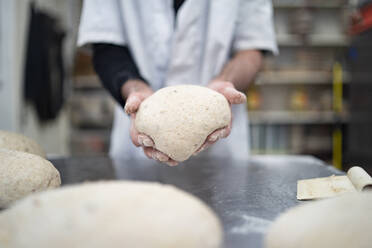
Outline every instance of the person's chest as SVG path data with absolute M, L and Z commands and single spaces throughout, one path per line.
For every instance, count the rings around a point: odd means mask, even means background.
M 127 34 L 128 38 L 135 34 L 143 40 L 142 44 L 134 43 L 128 45 L 133 46 L 141 46 L 140 49 L 146 51 L 147 59 L 147 63 L 151 64 L 157 81 L 172 83 L 204 83 L 220 70 L 230 53 L 231 45 L 233 38 L 235 25 L 238 17 L 238 10 L 239 0 L 185 0 L 176 8 L 174 0 L 154 1 L 136 0 L 137 12 L 136 17 L 130 20 L 130 22 L 136 22 L 137 29 L 133 30 Z M 123 15 L 129 14 L 133 15 L 133 13 L 125 13 L 126 9 L 124 5 L 123 11 Z M 124 25 L 130 25 L 129 21 Z

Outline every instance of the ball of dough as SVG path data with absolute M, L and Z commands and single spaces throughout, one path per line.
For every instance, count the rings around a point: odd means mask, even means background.
M 9 204 L 34 192 L 45 190 L 49 188 L 55 188 L 61 184 L 60 174 L 50 162 L 38 156 L 31 154 L 17 151 L 13 151 L 4 149 L 0 149 L 0 208 L 6 208 Z
M 370 233 L 372 229 L 372 193 L 355 193 L 331 199 L 323 200 L 315 202 L 310 202 L 294 208 L 280 216 L 269 229 L 266 239 L 266 247 L 269 248 L 327 248 L 331 247 L 344 248 L 362 248 L 371 247 L 372 241 L 372 237 Z
M 4 131 L 0 130 L 0 149 L 4 149 L 20 151 L 29 153 L 37 155 L 42 157 L 45 158 L 46 156 L 44 151 L 36 142 L 29 138 L 23 135 L 11 132 Z
M 0 247 L 9 248 L 35 247 L 42 248 L 64 248 L 68 247 L 91 248 L 100 248 L 104 247 L 117 248 L 127 247 L 156 248 L 213 248 L 220 247 L 222 240 L 222 231 L 219 221 L 210 208 L 197 198 L 172 186 L 162 185 L 157 183 L 143 182 L 108 181 L 104 182 L 87 183 L 74 186 L 69 186 L 33 195 L 19 202 L 0 216 Z
M 225 97 L 221 94 L 208 88 L 194 85 L 180 85 L 176 86 L 166 87 L 159 90 L 142 102 L 136 116 L 135 122 L 135 126 L 138 131 L 151 137 L 155 144 L 155 148 L 177 161 L 183 161 L 189 158 L 205 141 L 208 135 L 217 129 L 225 127 L 230 123 L 231 115 L 229 104 Z

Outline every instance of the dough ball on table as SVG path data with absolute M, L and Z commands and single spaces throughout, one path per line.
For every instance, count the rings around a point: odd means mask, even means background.
M 5 208 L 11 203 L 32 193 L 52 188 L 58 187 L 61 183 L 60 174 L 50 162 L 38 156 L 31 154 L 17 151 L 13 151 L 4 149 L 0 149 L 0 208 Z
M 138 131 L 151 137 L 155 144 L 155 148 L 177 161 L 183 161 L 188 159 L 205 141 L 208 135 L 218 129 L 228 126 L 231 119 L 231 113 L 228 101 L 223 95 L 206 87 L 191 85 L 180 85 L 176 86 L 166 87 L 159 90 L 142 102 L 136 116 L 135 125 Z
M 372 229 L 372 193 L 354 193 L 335 198 L 306 203 L 300 206 L 291 209 L 279 217 L 269 229 L 266 239 L 266 248 L 329 248 L 333 247 L 342 248 L 363 248 L 372 247 L 372 236 L 370 233 Z
M 23 135 L 16 133 L 4 131 L 0 130 L 0 149 L 4 149 L 20 151 L 29 153 L 37 155 L 44 158 L 46 157 L 44 150 L 34 141 L 31 139 Z
M 222 246 L 222 229 L 216 216 L 203 202 L 191 195 L 172 186 L 162 185 L 157 183 L 143 182 L 110 181 L 106 182 L 87 183 L 74 186 L 69 186 L 33 195 L 18 202 L 11 208 L 0 214 L 0 248 L 24 248 L 28 247 L 47 248 L 64 248 L 68 247 L 91 248 L 100 248 L 104 247 L 115 248 L 131 247 L 150 248 L 214 248 Z

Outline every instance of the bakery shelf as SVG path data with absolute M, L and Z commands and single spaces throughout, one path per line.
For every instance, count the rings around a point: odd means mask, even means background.
M 265 71 L 261 72 L 256 81 L 256 85 L 279 84 L 314 84 L 312 85 L 321 84 L 332 84 L 332 72 L 328 71 L 323 71 L 301 70 L 282 70 L 280 71 Z M 348 72 L 343 72 L 343 82 L 346 83 L 348 82 L 350 77 Z
M 250 111 L 248 112 L 250 123 L 253 124 L 328 124 L 343 123 L 347 122 L 348 118 L 348 114 L 344 113 L 340 115 L 332 111 Z
M 303 41 L 299 36 L 292 34 L 279 34 L 277 37 L 277 41 L 279 46 L 296 46 L 294 47 L 300 46 L 323 47 L 344 47 L 348 46 L 350 42 L 348 37 L 343 35 L 336 36 L 336 35 L 329 36 L 313 34 L 308 35 L 306 42 Z

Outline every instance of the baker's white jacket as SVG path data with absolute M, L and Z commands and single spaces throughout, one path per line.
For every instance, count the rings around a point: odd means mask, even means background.
M 94 42 L 109 43 L 128 46 L 140 71 L 141 75 L 148 81 L 154 90 L 170 85 L 181 84 L 196 84 L 205 85 L 219 73 L 234 51 L 249 49 L 258 49 L 267 50 L 277 53 L 272 17 L 272 6 L 270 0 L 186 0 L 180 8 L 175 19 L 172 0 L 84 0 L 78 39 L 78 46 Z M 243 159 L 249 157 L 249 144 L 248 119 L 244 104 L 233 107 L 233 128 L 229 137 L 219 141 L 210 148 L 203 152 L 204 156 L 224 157 L 229 156 L 239 159 Z M 116 157 L 144 157 L 142 150 L 137 148 L 131 143 L 129 133 L 129 119 L 121 107 L 117 106 L 115 112 L 115 116 L 111 138 L 110 155 Z

